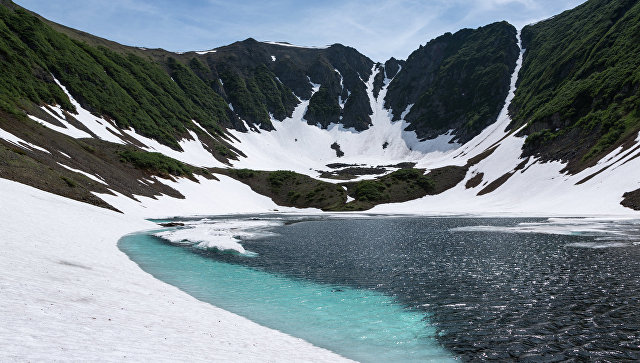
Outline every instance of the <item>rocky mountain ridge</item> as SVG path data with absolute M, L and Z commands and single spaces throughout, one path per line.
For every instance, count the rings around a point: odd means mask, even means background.
M 567 181 L 577 178 L 576 185 L 599 183 L 612 171 L 634 161 L 638 150 L 638 41 L 639 2 L 591 0 L 574 9 L 523 29 L 524 61 L 520 69 L 517 30 L 505 21 L 442 35 L 416 50 L 407 60 L 392 59 L 377 64 L 354 49 L 337 44 L 322 48 L 308 48 L 249 39 L 207 51 L 177 54 L 162 50 L 128 47 L 56 24 L 4 0 L 0 4 L 0 66 L 12 72 L 0 72 L 0 176 L 76 199 L 113 208 L 97 195 L 120 195 L 139 202 L 141 198 L 183 197 L 179 185 L 184 178 L 196 183 L 226 174 L 285 205 L 340 210 L 368 209 L 382 203 L 399 203 L 432 195 L 473 192 L 474 198 L 499 195 L 523 173 L 548 173 L 551 163 L 564 162 L 560 177 Z M 615 193 L 627 195 L 624 205 L 635 208 L 632 180 Z M 299 174 L 277 174 L 290 191 L 271 183 L 273 172 L 291 168 Z M 249 171 L 238 174 L 221 168 L 248 166 L 269 171 Z M 540 183 L 551 183 L 556 177 L 544 177 Z M 334 171 L 325 164 L 345 165 Z

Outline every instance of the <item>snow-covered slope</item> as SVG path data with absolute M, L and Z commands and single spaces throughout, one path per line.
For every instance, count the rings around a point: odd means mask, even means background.
M 210 167 L 221 167 L 225 165 L 214 158 L 212 154 L 193 131 L 188 131 L 190 139 L 180 139 L 179 144 L 183 151 L 177 151 L 161 144 L 157 141 L 138 134 L 134 129 L 119 129 L 114 122 L 104 118 L 99 118 L 81 106 L 60 82 L 56 79 L 57 83 L 65 93 L 78 112 L 72 116 L 96 137 L 102 140 L 120 144 L 133 144 L 147 151 L 154 152 L 159 152 L 173 158 L 195 166 Z M 93 136 L 86 131 L 73 126 L 67 119 L 63 110 L 58 105 L 50 105 L 41 109 L 65 127 L 58 126 L 32 115 L 29 118 L 53 130 L 74 138 L 89 138 Z M 197 122 L 193 121 L 194 125 L 206 132 Z M 49 109 L 56 111 L 52 113 Z
M 316 177 L 320 174 L 317 170 L 327 170 L 326 165 L 332 163 L 362 164 L 373 166 L 395 164 L 402 162 L 422 160 L 427 154 L 433 156 L 450 152 L 461 145 L 450 143 L 453 135 L 442 135 L 432 140 L 420 141 L 414 131 L 405 131 L 407 124 L 403 120 L 393 122 L 391 113 L 382 105 L 390 79 L 385 79 L 385 86 L 376 99 L 373 95 L 373 76 L 366 83 L 368 95 L 373 112 L 371 116 L 372 124 L 368 129 L 359 132 L 353 129 L 345 129 L 341 124 L 332 124 L 326 129 L 307 124 L 303 117 L 309 101 L 302 101 L 291 117 L 282 121 L 272 120 L 275 130 L 270 132 L 260 131 L 251 131 L 247 133 L 230 131 L 239 140 L 233 144 L 248 156 L 233 163 L 234 167 L 267 170 L 290 170 Z M 336 142 L 344 153 L 343 157 L 338 157 L 335 150 L 329 147 Z
M 491 149 L 491 154 L 469 169 L 464 180 L 456 186 L 441 194 L 403 203 L 377 206 L 373 211 L 384 213 L 499 213 L 592 215 L 597 214 L 636 214 L 632 210 L 621 206 L 622 193 L 640 188 L 636 176 L 640 160 L 640 149 L 615 150 L 596 165 L 574 175 L 563 173 L 565 165 L 559 162 L 542 163 L 533 158 L 521 159 L 525 138 L 515 136 L 518 130 L 506 130 L 511 121 L 507 109 L 514 96 L 518 73 L 522 64 L 522 51 L 511 81 L 511 88 L 498 119 L 474 138 L 463 145 L 449 142 L 456 136 L 449 133 L 430 140 L 419 140 L 414 131 L 404 131 L 408 124 L 403 120 L 393 122 L 391 113 L 383 105 L 390 79 L 385 79 L 378 97 L 373 96 L 373 75 L 365 82 L 372 113 L 372 126 L 362 132 L 333 123 L 326 129 L 308 124 L 304 118 L 309 101 L 302 100 L 291 117 L 281 121 L 271 118 L 275 131 L 256 130 L 245 132 L 230 130 L 232 144 L 247 156 L 232 162 L 233 167 L 263 170 L 291 170 L 317 178 L 329 163 L 356 164 L 366 166 L 393 165 L 402 162 L 415 162 L 419 168 L 432 169 L 450 165 L 464 166 L 469 159 Z M 135 200 L 119 195 L 100 194 L 101 198 L 115 207 L 130 214 L 151 217 L 209 213 L 213 211 L 232 212 L 259 211 L 247 208 L 247 200 L 262 211 L 279 209 L 272 201 L 251 191 L 248 187 L 230 178 L 219 176 L 221 181 L 202 180 L 198 183 L 182 178 L 175 182 L 159 180 L 186 195 L 185 201 L 165 196 L 155 199 L 140 197 Z M 173 150 L 130 130 L 119 130 L 106 119 L 99 119 L 84 109 L 67 93 L 79 113 L 74 117 L 96 136 L 116 143 L 141 143 L 145 150 L 155 151 L 197 166 L 226 166 L 214 158 L 195 133 L 190 132 L 191 139 L 180 140 L 182 152 Z M 76 138 L 87 137 L 87 133 L 74 127 L 62 117 L 62 109 L 54 113 L 44 109 L 66 127 L 65 129 L 39 119 L 43 125 Z M 45 150 L 38 146 L 22 142 L 4 130 L 0 137 L 19 146 Z M 345 156 L 338 157 L 331 145 L 338 144 Z M 321 85 L 312 84 L 315 93 Z
M 404 131 L 407 124 L 403 121 L 392 122 L 390 113 L 382 105 L 389 83 L 387 79 L 377 99 L 372 94 L 372 76 L 366 86 L 373 111 L 373 126 L 362 132 L 345 129 L 339 125 L 333 125 L 327 130 L 308 125 L 302 118 L 307 103 L 303 102 L 291 118 L 281 122 L 274 121 L 275 131 L 265 132 L 233 133 L 241 141 L 235 145 L 248 155 L 233 166 L 270 170 L 287 169 L 317 177 L 326 164 L 339 162 L 374 166 L 409 161 L 417 162 L 417 167 L 430 169 L 451 165 L 465 165 L 469 159 L 491 149 L 495 149 L 489 156 L 470 168 L 465 179 L 455 187 L 441 194 L 403 203 L 378 205 L 373 211 L 383 213 L 512 213 L 546 215 L 625 215 L 638 213 L 620 205 L 624 192 L 640 188 L 639 178 L 633 177 L 640 168 L 640 151 L 632 147 L 625 150 L 619 148 L 593 166 L 573 176 L 562 171 L 566 165 L 558 161 L 542 163 L 533 158 L 523 159 L 520 154 L 526 138 L 515 136 L 518 130 L 506 130 L 511 122 L 507 108 L 513 98 L 524 52 L 522 49 L 511 82 L 511 88 L 498 119 L 481 133 L 464 145 L 450 143 L 451 135 L 442 135 L 433 140 L 419 141 L 414 132 Z M 467 181 L 480 174 L 483 180 L 477 186 L 466 188 Z M 329 145 L 338 142 L 345 155 L 339 159 Z M 495 180 L 496 190 L 477 194 Z M 388 142 L 386 149 L 381 146 Z M 499 179 L 507 179 L 501 184 Z
M 341 361 L 341 357 L 301 340 L 258 325 L 246 319 L 197 300 L 189 295 L 148 275 L 117 248 L 116 243 L 123 234 L 158 227 L 152 223 L 50 194 L 21 184 L 0 179 L 0 217 L 4 222 L 2 244 L 3 252 L 0 256 L 0 293 L 2 304 L 0 311 L 0 361 L 34 361 L 79 360 L 114 361 L 274 361 L 284 359 L 298 361 Z
M 255 193 L 245 184 L 223 175 L 215 175 L 220 180 L 211 180 L 201 177 L 197 177 L 197 182 L 184 178 L 179 178 L 175 181 L 165 180 L 158 178 L 153 178 L 181 192 L 185 199 L 177 199 L 166 195 L 155 199 L 139 196 L 134 200 L 118 193 L 114 195 L 104 194 L 98 194 L 98 196 L 121 211 L 128 215 L 143 218 L 160 218 L 178 216 L 248 213 L 260 213 L 276 211 L 283 212 L 318 212 L 318 210 L 310 209 L 303 210 L 278 206 L 268 197 Z
M 429 213 L 514 214 L 547 216 L 556 215 L 636 215 L 639 213 L 621 205 L 623 192 L 640 188 L 640 180 L 637 176 L 640 165 L 640 151 L 632 147 L 625 151 L 621 146 L 594 165 L 573 176 L 563 171 L 566 165 L 558 161 L 542 163 L 534 158 L 522 158 L 520 154 L 526 138 L 515 136 L 518 130 L 506 130 L 511 121 L 508 112 L 508 106 L 514 96 L 518 75 L 525 50 L 522 50 L 511 83 L 511 88 L 504 107 L 495 123 L 453 153 L 448 154 L 441 158 L 427 156 L 419 161 L 417 166 L 429 169 L 446 165 L 464 165 L 468 159 L 478 155 L 488 149 L 495 148 L 493 153 L 472 167 L 464 180 L 455 187 L 439 195 L 426 197 L 404 203 L 380 205 L 371 210 L 378 213 Z M 493 191 L 482 195 L 477 194 L 490 184 L 500 178 L 505 178 L 510 174 L 508 178 Z M 474 187 L 466 187 L 467 181 L 481 173 L 483 182 Z M 639 135 L 635 143 L 640 141 Z

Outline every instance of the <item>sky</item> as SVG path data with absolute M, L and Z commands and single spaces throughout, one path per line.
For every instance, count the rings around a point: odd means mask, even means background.
M 173 51 L 208 50 L 251 37 L 263 41 L 284 41 L 299 45 L 318 46 L 341 43 L 355 48 L 375 61 L 384 61 L 391 57 L 405 59 L 413 50 L 445 32 L 454 32 L 462 28 L 474 28 L 497 21 L 506 20 L 518 27 L 550 17 L 580 4 L 585 0 L 330 0 L 303 1 L 287 0 L 262 1 L 258 0 L 180 0 L 13 0 L 18 4 L 58 23 L 127 45 L 151 48 L 162 48 Z

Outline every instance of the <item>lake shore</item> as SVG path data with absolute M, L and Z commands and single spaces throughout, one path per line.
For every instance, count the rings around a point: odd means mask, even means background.
M 0 288 L 3 308 L 0 313 L 1 360 L 82 360 L 119 361 L 124 359 L 164 361 L 170 360 L 245 361 L 339 361 L 343 358 L 327 350 L 316 347 L 305 341 L 259 325 L 239 316 L 200 301 L 174 287 L 157 280 L 142 270 L 116 247 L 118 239 L 128 233 L 158 227 L 153 223 L 74 201 L 0 178 L 0 215 L 5 223 L 3 230 L 3 252 L 0 256 Z

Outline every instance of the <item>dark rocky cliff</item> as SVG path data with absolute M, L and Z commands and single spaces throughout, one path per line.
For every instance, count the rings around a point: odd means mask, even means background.
M 505 101 L 509 88 L 510 78 L 515 66 L 519 51 L 517 45 L 516 28 L 505 22 L 491 24 L 477 29 L 463 29 L 453 34 L 448 33 L 433 40 L 412 53 L 407 60 L 406 64 L 391 83 L 384 104 L 392 110 L 394 120 L 398 120 L 409 105 L 414 105 L 404 119 L 410 123 L 409 130 L 415 130 L 419 137 L 429 139 L 453 129 L 458 141 L 464 142 L 476 135 L 485 127 L 495 121 Z

